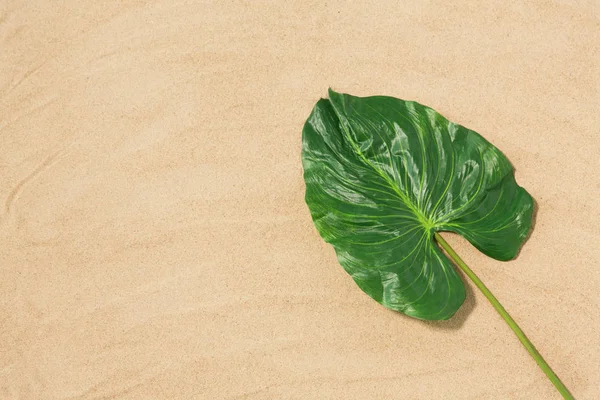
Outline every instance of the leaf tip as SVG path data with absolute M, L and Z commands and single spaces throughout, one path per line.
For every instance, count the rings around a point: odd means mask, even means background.
M 344 95 L 343 93 L 337 92 L 330 87 L 328 89 L 328 96 L 330 100 L 334 100 L 336 98 L 343 97 Z

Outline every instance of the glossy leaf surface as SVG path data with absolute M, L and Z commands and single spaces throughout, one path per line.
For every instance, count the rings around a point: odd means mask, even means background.
M 464 285 L 452 264 L 436 244 L 432 234 L 437 231 L 451 231 L 461 234 L 483 253 L 498 260 L 507 260 L 515 257 L 530 228 L 533 203 L 531 196 L 515 182 L 513 168 L 505 156 L 476 132 L 449 121 L 434 110 L 415 102 L 380 96 L 361 98 L 329 91 L 329 98 L 318 101 L 304 127 L 302 157 L 306 187 L 306 200 L 314 222 L 323 239 L 334 246 L 339 262 L 363 291 L 386 307 L 420 319 L 436 320 L 449 318 L 458 310 L 465 297 Z

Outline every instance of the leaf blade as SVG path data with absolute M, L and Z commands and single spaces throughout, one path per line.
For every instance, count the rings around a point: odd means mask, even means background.
M 512 167 L 502 153 L 478 134 L 449 121 L 432 109 L 421 104 L 383 96 L 361 98 L 329 91 L 329 100 L 320 99 L 303 128 L 303 163 L 306 186 L 306 200 L 317 229 L 323 238 L 334 246 L 340 263 L 363 291 L 388 308 L 422 319 L 446 319 L 453 315 L 465 299 L 464 286 L 449 260 L 434 243 L 433 233 L 440 230 L 450 230 L 462 234 L 484 253 L 502 260 L 515 254 L 530 227 L 532 203 L 531 197 L 512 180 Z M 506 200 L 520 200 L 512 207 L 505 207 Z

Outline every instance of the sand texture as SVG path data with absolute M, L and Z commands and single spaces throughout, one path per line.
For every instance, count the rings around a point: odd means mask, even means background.
M 561 397 L 483 296 L 469 283 L 466 304 L 451 321 L 425 323 L 388 310 L 365 295 L 338 264 L 333 249 L 318 236 L 305 203 L 300 155 L 302 126 L 316 101 L 330 88 L 357 95 L 389 95 L 430 105 L 451 120 L 477 131 L 503 151 L 515 166 L 517 181 L 533 195 L 538 207 L 535 229 L 517 259 L 506 263 L 489 259 L 457 235 L 443 235 L 507 308 L 578 399 L 600 399 L 600 73 L 600 6 L 596 1 L 540 0 L 523 2 L 427 1 L 179 1 L 4 0 L 0 2 L 0 399 L 69 400 L 116 399 L 344 399 L 492 399 L 557 400 Z

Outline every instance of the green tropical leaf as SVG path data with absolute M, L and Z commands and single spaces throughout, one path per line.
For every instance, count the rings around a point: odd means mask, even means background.
M 317 229 L 325 241 L 333 245 L 340 263 L 362 290 L 384 306 L 416 318 L 430 320 L 449 319 L 464 302 L 465 286 L 451 263 L 433 239 L 436 231 L 450 231 L 459 233 L 485 254 L 499 260 L 508 260 L 515 257 L 531 226 L 533 203 L 531 196 L 515 182 L 513 168 L 505 156 L 476 132 L 449 121 L 434 110 L 415 102 L 380 96 L 361 98 L 329 91 L 329 99 L 319 99 L 304 127 L 302 159 L 306 186 L 306 201 Z

